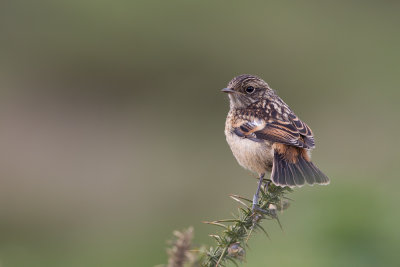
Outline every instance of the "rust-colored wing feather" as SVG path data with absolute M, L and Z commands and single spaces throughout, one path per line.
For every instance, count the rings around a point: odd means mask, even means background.
M 260 130 L 260 123 L 244 122 L 235 129 L 235 133 L 240 136 L 248 138 L 254 141 L 260 141 L 265 140 L 303 148 L 310 149 L 315 148 L 314 138 L 311 129 L 294 114 L 290 109 L 282 100 L 278 99 L 279 101 L 266 103 L 262 109 L 257 110 L 257 119 L 264 122 L 263 126 Z

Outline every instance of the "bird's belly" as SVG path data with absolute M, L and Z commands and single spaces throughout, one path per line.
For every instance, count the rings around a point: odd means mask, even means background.
M 231 133 L 230 131 L 226 131 L 226 138 L 229 145 L 231 149 L 233 154 L 237 160 L 239 164 L 243 167 L 259 174 L 267 172 L 270 172 L 272 168 L 273 156 L 272 144 L 268 141 L 260 142 L 251 141 L 251 140 L 239 137 L 235 134 Z

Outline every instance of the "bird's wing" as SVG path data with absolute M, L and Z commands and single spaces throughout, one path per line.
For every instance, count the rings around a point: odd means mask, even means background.
M 311 129 L 303 122 L 283 103 L 286 107 L 282 109 L 271 104 L 268 108 L 264 109 L 262 119 L 251 119 L 248 121 L 244 120 L 236 127 L 235 127 L 233 132 L 237 135 L 254 141 L 261 142 L 265 140 L 308 149 L 314 148 L 315 146 L 313 135 Z

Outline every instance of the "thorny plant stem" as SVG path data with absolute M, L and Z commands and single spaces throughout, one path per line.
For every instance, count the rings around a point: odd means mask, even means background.
M 289 204 L 286 194 L 292 191 L 289 187 L 284 188 L 276 186 L 266 179 L 261 180 L 263 190 L 259 191 L 260 195 L 257 201 L 255 210 L 253 212 L 253 200 L 236 195 L 229 196 L 243 206 L 238 208 L 238 213 L 233 215 L 232 219 L 218 220 L 204 223 L 210 224 L 223 228 L 222 232 L 210 235 L 217 243 L 215 247 L 207 248 L 204 246 L 194 250 L 187 247 L 188 259 L 191 258 L 191 261 L 187 261 L 184 266 L 197 267 L 224 267 L 229 261 L 238 267 L 238 261 L 241 262 L 245 259 L 246 248 L 248 247 L 247 242 L 252 234 L 261 231 L 269 238 L 268 233 L 261 224 L 263 219 L 276 220 L 280 227 L 281 227 L 278 217 L 278 212 L 287 208 Z

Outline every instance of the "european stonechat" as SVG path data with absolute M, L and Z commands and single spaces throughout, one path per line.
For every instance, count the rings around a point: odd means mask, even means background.
M 222 89 L 222 92 L 228 93 L 230 101 L 230 109 L 226 120 L 225 129 L 226 140 L 239 164 L 245 168 L 258 174 L 259 178 L 258 187 L 253 199 L 253 209 L 257 206 L 259 192 L 266 172 L 271 172 L 271 180 L 275 185 L 283 187 L 287 186 L 292 187 L 301 186 L 305 184 L 329 184 L 329 178 L 318 169 L 311 161 L 310 150 L 315 147 L 313 134 L 309 126 L 299 119 L 289 107 L 264 80 L 256 76 L 244 74 L 233 78 L 228 84 L 227 88 Z

